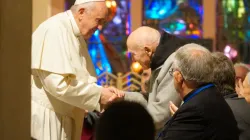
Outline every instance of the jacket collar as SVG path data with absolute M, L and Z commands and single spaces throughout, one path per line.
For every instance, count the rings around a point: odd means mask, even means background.
M 165 60 L 174 52 L 180 47 L 184 45 L 185 45 L 185 41 L 182 39 L 168 33 L 164 31 L 160 31 L 161 33 L 161 37 L 160 42 L 155 51 L 152 57 L 150 66 L 153 71 L 159 67 L 164 64 Z

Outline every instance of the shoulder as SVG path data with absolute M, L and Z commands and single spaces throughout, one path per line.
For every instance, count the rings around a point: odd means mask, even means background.
M 173 53 L 167 58 L 162 66 L 164 68 L 171 66 L 172 66 L 173 62 L 174 62 L 176 53 L 175 52 Z
M 244 98 L 236 98 L 238 99 L 232 98 L 228 98 L 226 99 L 225 99 L 228 104 L 229 105 L 233 112 L 244 112 L 250 115 L 250 103 L 249 105 Z M 245 111 L 248 110 L 249 110 L 249 111 Z
M 176 53 L 175 52 L 173 53 L 168 57 L 160 68 L 161 68 L 160 73 L 164 74 L 161 76 L 165 75 L 169 75 L 167 73 L 173 66 L 174 61 L 175 59 L 175 55 Z
M 167 76 L 167 72 L 172 68 L 174 60 L 175 60 L 175 55 L 176 53 L 175 52 L 173 53 L 167 58 L 163 64 L 164 65 L 162 65 L 153 71 L 151 72 L 153 73 L 157 73 L 157 77 L 158 75 L 158 74 L 162 77 L 163 77 Z
M 224 98 L 220 94 L 216 88 L 217 87 L 212 87 L 207 89 L 206 89 L 202 91 L 196 95 L 188 101 L 187 102 L 183 104 L 183 108 L 184 107 L 191 109 L 189 108 L 195 108 L 197 110 L 205 111 L 205 110 L 213 108 L 213 106 L 217 106 L 217 105 L 222 103 L 225 102 Z M 222 106 L 218 107 L 215 108 L 221 108 Z
M 67 17 L 63 14 L 65 13 L 61 13 L 56 15 L 52 17 L 51 17 L 45 21 L 41 24 L 39 26 L 37 29 L 37 30 L 41 30 L 53 33 L 61 32 L 65 32 L 67 31 L 67 27 L 65 23 L 67 22 Z

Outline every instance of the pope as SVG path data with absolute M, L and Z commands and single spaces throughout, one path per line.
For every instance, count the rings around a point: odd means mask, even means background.
M 96 110 L 99 111 L 101 107 L 116 99 L 124 96 L 123 92 L 111 87 L 106 88 L 96 85 L 96 77 L 92 77 L 94 69 L 90 58 L 85 40 L 89 39 L 97 29 L 101 29 L 106 20 L 108 12 L 105 2 L 105 0 L 76 0 L 75 3 L 70 10 L 58 14 L 48 19 L 39 26 L 32 35 L 32 62 L 31 69 L 32 73 L 31 78 L 31 90 L 32 94 L 31 107 L 31 136 L 36 139 L 41 140 L 80 140 L 84 115 L 85 115 L 85 110 L 90 111 Z

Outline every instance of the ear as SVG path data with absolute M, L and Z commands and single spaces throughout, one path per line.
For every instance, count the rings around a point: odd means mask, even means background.
M 184 79 L 182 75 L 179 71 L 175 71 L 174 73 L 174 77 L 176 81 L 178 84 L 182 84 L 184 81 Z
M 145 46 L 144 49 L 148 56 L 152 56 L 153 52 L 152 53 L 152 49 L 147 46 Z
M 79 19 L 82 20 L 83 16 L 86 11 L 86 9 L 84 8 L 80 8 L 77 13 L 78 13 Z

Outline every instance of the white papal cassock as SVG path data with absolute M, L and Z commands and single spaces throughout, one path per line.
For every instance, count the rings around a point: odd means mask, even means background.
M 31 133 L 32 137 L 41 140 L 80 140 L 84 115 L 84 110 L 99 110 L 100 108 L 99 102 L 101 91 L 101 87 L 95 84 L 96 78 L 90 76 L 86 66 L 88 62 L 92 62 L 85 59 L 90 59 L 85 41 L 80 35 L 80 31 L 70 10 L 65 12 L 58 14 L 50 18 L 40 25 L 33 34 L 32 39 L 32 74 L 31 78 L 32 102 L 32 107 Z

